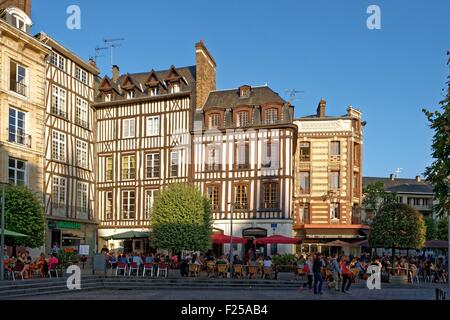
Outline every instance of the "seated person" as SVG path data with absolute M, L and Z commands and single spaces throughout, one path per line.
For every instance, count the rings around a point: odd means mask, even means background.
M 242 265 L 243 263 L 244 262 L 240 259 L 239 255 L 235 255 L 234 258 L 234 259 L 233 263 L 237 265 Z
M 124 254 L 122 254 L 119 259 L 119 262 L 123 263 L 128 264 L 128 260 Z
M 271 268 L 272 266 L 272 261 L 270 257 L 268 256 L 266 256 L 263 262 L 263 266 L 266 268 Z
M 149 255 L 145 257 L 145 263 L 153 263 L 154 261 L 153 255 L 152 253 L 150 254 Z
M 50 267 L 55 266 L 59 263 L 59 262 L 58 258 L 57 258 L 55 253 L 54 252 L 48 260 L 48 264 Z

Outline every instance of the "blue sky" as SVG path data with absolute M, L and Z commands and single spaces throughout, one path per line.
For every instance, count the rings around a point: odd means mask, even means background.
M 197 1 L 79 0 L 34 0 L 33 8 L 34 33 L 44 31 L 81 56 L 87 59 L 93 55 L 95 46 L 104 46 L 102 38 L 126 38 L 115 52 L 114 63 L 118 64 L 122 72 L 140 72 L 168 68 L 171 64 L 182 66 L 195 64 L 194 43 L 202 38 L 217 61 L 217 89 L 233 88 L 243 84 L 262 85 L 266 83 L 287 100 L 286 89 L 303 90 L 294 102 L 297 117 L 314 113 L 320 98 L 327 99 L 327 114 L 342 115 L 349 104 L 361 110 L 367 123 L 364 141 L 364 176 L 387 176 L 397 168 L 403 168 L 400 177 L 412 177 L 421 173 L 432 160 L 429 154 L 432 134 L 421 111 L 423 107 L 437 109 L 449 70 L 446 66 L 446 51 L 450 49 L 450 0 L 420 1 L 354 1 L 275 1 L 201 0 Z M 366 27 L 367 7 L 376 3 L 381 9 L 381 30 L 370 30 Z M 65 26 L 68 15 L 65 11 L 69 5 L 78 5 L 81 10 L 81 30 L 70 30 Z M 97 60 L 103 74 L 110 73 L 110 60 L 108 51 Z

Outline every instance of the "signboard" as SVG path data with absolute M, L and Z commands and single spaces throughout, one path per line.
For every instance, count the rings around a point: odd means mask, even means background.
M 93 259 L 93 273 L 94 275 L 97 270 L 106 274 L 106 260 L 105 255 L 101 254 L 94 254 Z
M 81 255 L 85 255 L 85 256 L 89 255 L 89 245 L 80 245 L 79 248 L 79 254 Z
M 76 222 L 66 221 L 48 221 L 48 228 L 51 229 L 81 229 L 81 224 Z

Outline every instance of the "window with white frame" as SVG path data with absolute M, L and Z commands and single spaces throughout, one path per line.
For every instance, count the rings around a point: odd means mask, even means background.
M 27 96 L 28 82 L 28 68 L 16 62 L 12 61 L 10 63 L 10 90 L 19 94 L 23 96 Z
M 213 144 L 207 146 L 206 151 L 207 158 L 206 159 L 206 169 L 210 171 L 217 171 L 221 170 L 221 159 L 220 161 L 221 155 L 221 150 L 219 145 L 213 145 Z
M 76 155 L 77 165 L 81 167 L 86 168 L 88 163 L 87 158 L 88 160 L 88 143 L 84 141 L 76 139 Z
M 133 91 L 128 91 L 127 94 L 127 99 L 131 99 L 135 98 L 135 92 Z
M 158 95 L 158 87 L 154 87 L 150 89 L 150 94 L 151 96 L 155 96 Z
M 159 135 L 159 131 L 160 117 L 158 116 L 150 116 L 152 117 L 147 117 L 147 136 L 152 136 Z
M 88 208 L 88 184 L 83 182 L 77 182 L 77 211 L 86 212 Z
M 78 97 L 76 99 L 77 103 L 76 116 L 76 123 L 84 127 L 88 127 L 88 105 L 87 101 Z
M 52 159 L 60 161 L 66 161 L 66 135 L 63 133 L 54 130 L 53 132 L 52 130 Z
M 274 108 L 270 108 L 266 110 L 265 111 L 265 124 L 267 125 L 276 124 L 278 121 L 278 109 Z
M 26 180 L 26 163 L 25 161 L 10 157 L 8 163 L 9 183 L 16 185 L 19 185 L 24 186 L 26 183 L 25 178 Z
M 67 117 L 66 106 L 66 99 L 67 91 L 55 85 L 53 85 L 52 88 L 52 108 L 51 112 L 56 115 L 64 117 Z
M 159 192 L 159 190 L 155 189 L 147 189 L 149 190 L 145 190 L 145 203 L 144 220 L 148 220 L 147 221 L 151 219 L 151 215 L 154 201 Z
M 59 54 L 55 52 L 52 52 L 50 56 L 50 63 L 60 69 L 64 71 L 65 69 L 65 58 L 63 57 Z
M 26 25 L 24 19 L 20 15 L 16 14 L 12 14 L 12 25 L 13 25 L 17 28 L 25 32 L 26 32 Z
M 106 157 L 106 170 L 105 175 L 106 181 L 110 181 L 113 180 L 113 157 L 109 156 L 111 157 Z
M 136 159 L 135 155 L 126 155 L 122 157 L 122 179 L 128 180 L 129 179 L 133 179 L 135 178 L 136 166 Z
M 147 154 L 146 155 L 146 178 L 158 178 L 160 175 L 160 154 L 158 153 L 149 153 Z
M 87 84 L 87 72 L 81 68 L 77 66 L 76 65 L 75 71 L 75 75 L 76 79 L 86 84 Z
M 121 217 L 125 220 L 130 220 L 135 218 L 135 191 L 127 190 L 126 191 L 122 191 L 122 213 L 123 217 Z
M 123 127 L 123 134 L 122 132 L 123 138 L 131 138 L 135 137 L 135 118 L 131 118 L 129 119 L 124 119 L 122 123 Z
M 339 219 L 340 219 L 340 204 L 338 203 L 331 203 L 330 206 L 330 219 L 334 220 Z
M 173 177 L 178 177 L 179 173 L 179 155 L 178 151 L 172 151 L 170 155 L 170 176 Z
M 8 141 L 22 145 L 29 144 L 28 137 L 25 133 L 26 123 L 26 113 L 11 107 L 9 108 L 8 129 Z
M 53 176 L 52 194 L 53 198 L 53 205 L 52 203 L 53 208 L 63 208 L 66 204 L 66 178 L 61 177 Z
M 104 95 L 104 101 L 106 102 L 110 102 L 112 99 L 112 94 L 110 93 L 108 93 Z
M 108 191 L 105 195 L 106 195 L 105 202 L 105 220 L 112 220 L 113 218 L 113 193 L 112 191 Z
M 180 92 L 180 85 L 176 83 L 172 85 L 171 89 L 171 93 L 176 93 Z

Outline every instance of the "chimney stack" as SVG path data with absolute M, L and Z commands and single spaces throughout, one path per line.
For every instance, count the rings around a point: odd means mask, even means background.
M 321 118 L 326 116 L 326 100 L 322 98 L 319 103 L 319 104 L 317 108 L 317 116 Z
M 117 82 L 117 81 L 119 78 L 119 71 L 120 71 L 118 66 L 117 65 L 113 65 L 112 70 L 112 78 L 113 82 Z
M 206 47 L 202 40 L 195 44 L 196 52 L 196 100 L 195 104 L 197 109 L 201 109 L 205 103 L 207 99 L 210 92 L 216 90 L 216 63 L 214 59 Z
M 417 182 L 421 182 L 422 180 L 421 181 L 421 176 L 419 175 L 418 174 L 415 178 L 415 179 Z
M 89 64 L 94 67 L 97 68 L 97 66 L 95 60 L 91 57 L 89 60 Z
M 393 180 L 391 181 L 395 180 L 395 174 L 390 174 L 390 178 L 389 176 L 390 180 Z

